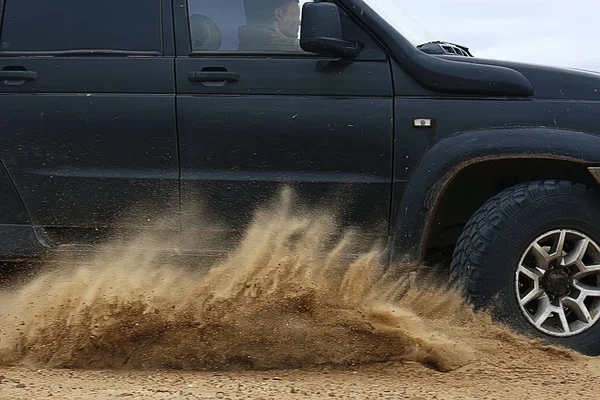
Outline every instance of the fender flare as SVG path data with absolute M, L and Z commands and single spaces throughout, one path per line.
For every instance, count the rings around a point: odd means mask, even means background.
M 445 137 L 433 145 L 423 156 L 411 175 L 401 199 L 391 240 L 391 262 L 418 262 L 424 260 L 425 246 L 432 218 L 443 194 L 460 171 L 469 166 L 486 161 L 506 159 L 539 159 L 569 161 L 590 166 L 600 165 L 600 135 L 584 132 L 546 127 L 514 127 L 510 128 L 490 128 L 459 132 Z

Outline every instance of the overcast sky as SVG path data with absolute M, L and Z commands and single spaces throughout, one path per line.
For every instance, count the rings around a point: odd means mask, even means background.
M 435 38 L 468 46 L 476 57 L 511 60 L 542 64 L 580 68 L 600 71 L 600 0 L 407 0 L 378 0 L 382 6 L 389 1 L 394 2 L 401 7 L 402 12 L 413 18 Z M 308 0 L 299 0 L 303 3 Z
M 600 0 L 417 0 L 393 0 L 401 5 L 404 11 L 415 19 L 437 38 L 465 45 L 469 47 L 475 56 L 487 58 L 496 58 L 596 70 L 600 72 Z

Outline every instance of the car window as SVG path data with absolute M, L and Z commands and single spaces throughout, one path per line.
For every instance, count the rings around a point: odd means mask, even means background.
M 162 48 L 161 31 L 161 11 L 160 0 L 104 0 L 100 1 L 66 0 L 55 1 L 41 0 L 6 0 L 0 42 L 0 52 L 71 52 L 95 50 L 107 51 L 160 53 Z
M 215 51 L 234 52 L 303 53 L 299 45 L 301 3 L 297 0 L 188 0 L 188 12 L 192 51 L 196 52 Z
M 298 54 L 313 55 L 302 50 L 299 45 L 302 5 L 310 0 L 187 0 L 188 10 L 190 41 L 192 54 L 209 52 L 232 53 Z M 361 59 L 382 59 L 386 56 L 368 34 L 346 14 L 342 11 L 342 25 L 344 34 L 348 39 L 359 40 L 366 44 Z
M 2 29 L 2 24 L 3 20 L 2 15 L 3 17 L 4 0 L 0 0 L 0 33 Z

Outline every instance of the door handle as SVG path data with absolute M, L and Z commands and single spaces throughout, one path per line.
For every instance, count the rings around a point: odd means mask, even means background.
M 2 70 L 0 73 L 0 80 L 7 80 L 30 81 L 36 81 L 38 76 L 37 72 L 33 71 L 9 70 Z
M 240 74 L 236 73 L 224 71 L 190 71 L 188 74 L 188 79 L 192 82 L 238 82 L 240 79 Z

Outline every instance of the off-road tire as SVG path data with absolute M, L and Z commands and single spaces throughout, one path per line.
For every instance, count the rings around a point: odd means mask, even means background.
M 549 343 L 560 345 L 588 355 L 600 355 L 600 321 L 581 333 L 571 337 L 555 337 L 536 329 L 527 319 L 519 307 L 515 285 L 515 276 L 521 257 L 528 245 L 543 233 L 555 229 L 573 229 L 584 233 L 597 243 L 600 243 L 600 197 L 596 191 L 584 185 L 567 181 L 545 180 L 524 183 L 508 188 L 491 198 L 470 218 L 457 242 L 450 268 L 450 283 L 463 293 L 476 309 L 483 307 L 489 310 L 494 318 L 511 326 L 516 330 L 540 338 Z

